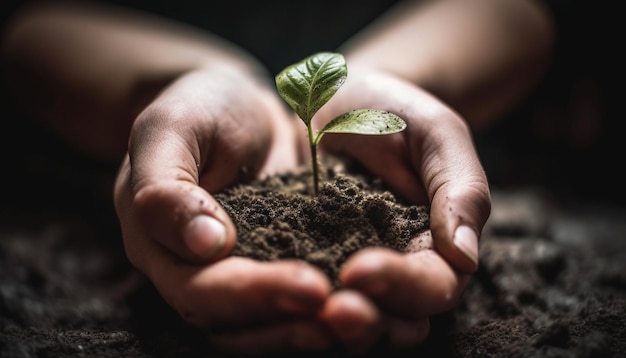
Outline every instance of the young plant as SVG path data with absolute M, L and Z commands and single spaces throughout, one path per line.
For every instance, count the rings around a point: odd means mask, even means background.
M 388 111 L 369 109 L 356 109 L 343 114 L 328 122 L 322 129 L 315 133 L 312 127 L 312 118 L 317 112 L 337 91 L 343 84 L 347 77 L 347 67 L 343 54 L 327 52 L 321 52 L 312 55 L 282 70 L 275 78 L 278 91 L 280 95 L 289 105 L 306 125 L 308 133 L 311 154 L 314 186 L 314 193 L 316 197 L 319 191 L 317 151 L 317 145 L 325 133 L 346 133 L 370 135 L 381 135 L 399 132 L 406 128 L 406 124 L 402 118 Z

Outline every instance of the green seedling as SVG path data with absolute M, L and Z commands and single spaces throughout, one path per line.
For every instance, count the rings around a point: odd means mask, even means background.
M 275 78 L 278 91 L 280 95 L 307 126 L 312 162 L 314 195 L 318 196 L 319 188 L 317 150 L 317 145 L 325 133 L 347 133 L 367 135 L 381 135 L 399 132 L 407 128 L 404 120 L 391 112 L 371 109 L 356 109 L 343 114 L 330 121 L 320 130 L 315 133 L 311 123 L 313 117 L 317 112 L 338 90 L 346 80 L 348 72 L 344 56 L 338 53 L 322 52 L 312 55 L 282 70 Z

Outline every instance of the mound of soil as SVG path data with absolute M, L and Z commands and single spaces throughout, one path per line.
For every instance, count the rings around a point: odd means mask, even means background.
M 367 176 L 354 165 L 347 171 L 345 164 L 335 158 L 325 158 L 318 196 L 312 195 L 312 172 L 309 165 L 287 174 L 271 176 L 247 185 L 240 185 L 215 196 L 233 219 L 238 231 L 238 243 L 232 255 L 246 256 L 265 261 L 292 258 L 301 259 L 320 267 L 338 288 L 337 274 L 342 264 L 352 253 L 369 246 L 383 246 L 402 252 L 406 250 L 409 240 L 429 228 L 428 206 L 413 206 L 403 203 L 384 187 L 381 181 Z

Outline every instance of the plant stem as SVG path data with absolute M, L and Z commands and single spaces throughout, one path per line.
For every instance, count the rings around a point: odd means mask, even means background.
M 319 191 L 318 175 L 317 154 L 316 145 L 317 147 L 317 141 L 314 137 L 313 129 L 310 120 L 306 123 L 308 123 L 307 128 L 309 140 L 311 156 L 312 164 L 313 186 L 314 196 L 317 196 Z
M 318 171 L 317 158 L 317 154 L 316 145 L 312 143 L 311 148 L 312 170 L 313 170 L 312 177 L 313 175 L 313 180 L 314 196 L 317 196 L 319 192 Z

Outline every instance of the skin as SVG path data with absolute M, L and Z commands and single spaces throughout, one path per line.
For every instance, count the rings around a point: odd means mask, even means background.
M 385 335 L 391 347 L 412 347 L 428 337 L 430 316 L 454 308 L 478 262 L 477 256 L 480 233 L 490 213 L 489 185 L 472 142 L 472 132 L 483 129 L 525 95 L 538 82 L 548 61 L 553 36 L 550 20 L 538 2 L 513 0 L 445 0 L 399 6 L 339 48 L 347 57 L 349 74 L 347 82 L 313 120 L 318 128 L 340 113 L 357 108 L 377 108 L 396 112 L 409 123 L 406 131 L 383 137 L 326 135 L 320 144 L 321 150 L 353 156 L 411 202 L 431 205 L 431 251 L 418 247 L 406 254 L 371 248 L 360 251 L 343 266 L 340 277 L 345 289 L 332 293 L 328 279 L 318 269 L 306 263 L 289 261 L 265 263 L 227 256 L 236 242 L 236 231 L 229 217 L 210 195 L 231 184 L 290 169 L 308 159 L 304 126 L 281 102 L 268 75 L 247 53 L 211 35 L 135 14 L 84 6 L 46 5 L 25 10 L 14 18 L 3 38 L 4 68 L 13 99 L 30 115 L 88 154 L 121 163 L 114 189 L 114 199 L 129 260 L 152 281 L 166 301 L 189 323 L 208 329 L 210 342 L 228 351 L 247 353 L 324 349 L 338 344 L 355 353 L 365 352 Z

